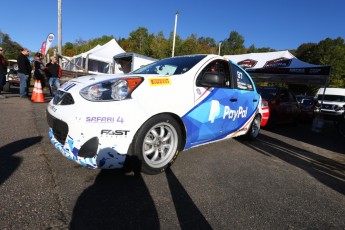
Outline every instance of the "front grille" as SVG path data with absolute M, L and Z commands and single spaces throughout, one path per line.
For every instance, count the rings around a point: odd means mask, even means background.
M 53 104 L 58 105 L 56 104 L 63 105 L 69 105 L 74 104 L 74 100 L 71 94 L 70 93 L 58 90 L 55 96 L 54 95 Z
M 63 146 L 67 137 L 68 131 L 68 124 L 58 119 L 53 116 L 47 111 L 47 122 L 50 128 L 51 127 L 53 131 L 53 133 L 54 135 L 58 142 L 60 142 Z
M 337 105 L 327 104 L 323 104 L 322 107 L 322 109 L 331 110 L 335 110 L 338 106 Z

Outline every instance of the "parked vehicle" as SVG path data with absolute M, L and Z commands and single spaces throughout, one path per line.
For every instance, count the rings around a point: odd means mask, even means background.
M 336 125 L 337 130 L 341 136 L 343 136 L 345 139 L 345 104 L 343 107 L 342 114 L 336 121 L 335 125 Z
M 262 100 L 262 118 L 260 126 L 263 127 L 265 127 L 267 124 L 269 119 L 270 113 L 270 111 L 268 101 L 267 101 L 263 99 Z
M 320 88 L 316 94 L 315 99 L 316 97 L 317 103 L 314 112 L 325 120 L 332 120 L 334 121 L 341 117 L 343 113 L 343 109 L 345 105 L 345 88 Z
M 276 87 L 258 87 L 258 91 L 261 95 L 264 100 L 268 101 L 270 111 L 270 115 L 267 126 L 273 126 L 277 124 L 290 123 L 297 123 L 299 119 L 301 111 L 295 95 L 286 88 Z
M 163 59 L 145 66 L 128 74 L 85 76 L 76 78 L 67 82 L 60 87 L 57 94 L 49 104 L 47 108 L 47 119 L 50 129 L 49 133 L 52 144 L 66 157 L 84 166 L 91 168 L 122 168 L 128 154 L 137 160 L 136 169 L 148 174 L 155 174 L 165 171 L 176 159 L 180 151 L 204 144 L 239 136 L 243 136 L 249 139 L 255 139 L 259 134 L 262 115 L 261 96 L 257 93 L 255 85 L 251 78 L 241 67 L 221 56 L 213 55 L 189 55 Z
M 300 106 L 301 111 L 300 120 L 304 122 L 311 122 L 313 119 L 314 115 L 315 103 L 315 99 L 313 96 L 297 95 L 296 94 L 296 98 Z
M 11 88 L 11 86 L 18 86 L 20 83 L 20 79 L 17 75 L 18 66 L 17 64 L 17 60 L 11 59 L 9 59 L 8 62 L 7 73 L 6 78 L 6 82 L 3 88 L 4 91 L 9 92 Z
M 128 73 L 133 71 L 141 67 L 156 61 L 158 60 L 156 59 L 142 55 L 136 53 L 132 53 L 126 52 L 127 53 L 122 53 L 118 54 L 113 57 L 114 63 L 114 73 Z

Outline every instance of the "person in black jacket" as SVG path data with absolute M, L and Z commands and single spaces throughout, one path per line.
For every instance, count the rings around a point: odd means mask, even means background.
M 57 57 L 53 56 L 52 58 L 51 56 L 51 62 L 46 65 L 48 81 L 49 83 L 49 87 L 51 96 L 54 97 L 55 93 L 60 86 L 60 80 L 59 80 L 62 75 L 62 70 L 59 64 L 58 65 L 58 61 Z
M 42 61 L 43 56 L 42 55 L 41 53 L 37 52 L 34 56 L 35 60 L 34 61 L 34 76 L 35 80 L 39 80 L 41 84 L 42 89 L 44 89 L 46 84 L 45 83 L 45 66 Z
M 7 66 L 8 65 L 6 60 L 3 56 L 3 50 L 1 46 L 0 48 L 0 99 L 6 98 L 5 96 L 1 94 L 2 89 L 3 91 L 3 86 L 4 86 L 6 82 Z
M 31 74 L 32 68 L 30 62 L 28 58 L 29 54 L 29 50 L 27 48 L 23 48 L 22 47 L 21 52 L 17 59 L 18 69 L 18 76 L 20 79 L 20 97 L 23 98 L 28 98 L 28 89 L 30 85 Z

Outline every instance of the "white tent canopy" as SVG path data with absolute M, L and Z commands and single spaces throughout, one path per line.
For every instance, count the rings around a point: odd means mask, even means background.
M 237 55 L 223 55 L 236 63 L 246 70 L 253 78 L 256 82 L 283 82 L 289 84 L 318 85 L 327 85 L 330 72 L 330 66 L 326 66 L 316 65 L 304 62 L 298 59 L 287 50 L 283 51 L 260 53 L 253 53 Z
M 89 57 L 89 59 L 101 61 L 109 63 L 112 63 L 113 59 L 113 57 L 117 54 L 125 52 L 118 44 L 115 40 L 116 39 L 113 39 L 109 41 L 109 42 L 102 46 L 92 52 L 88 53 Z
M 71 58 L 71 63 L 67 66 L 66 64 L 66 69 L 75 71 L 82 70 L 78 66 L 82 67 L 83 69 L 93 73 L 112 73 L 113 57 L 117 54 L 125 52 L 118 44 L 114 38 L 107 43 L 103 45 L 98 45 L 90 50 L 83 53 L 75 56 Z

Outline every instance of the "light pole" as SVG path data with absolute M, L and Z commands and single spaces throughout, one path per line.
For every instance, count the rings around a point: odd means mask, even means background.
M 58 54 L 61 55 L 62 55 L 62 33 L 61 35 L 62 31 L 62 21 L 61 17 L 62 17 L 61 15 L 62 11 L 62 0 L 58 0 Z
M 173 41 L 172 56 L 173 57 L 174 57 L 175 43 L 176 32 L 177 24 L 177 20 L 179 12 L 177 11 L 175 15 L 175 21 L 174 30 Z
M 219 42 L 219 44 L 218 55 L 220 55 L 220 51 L 222 42 Z

